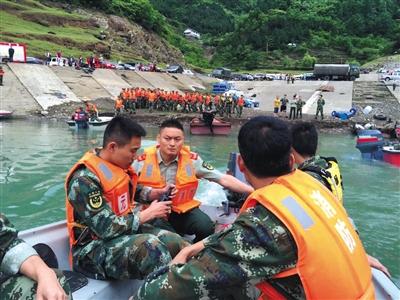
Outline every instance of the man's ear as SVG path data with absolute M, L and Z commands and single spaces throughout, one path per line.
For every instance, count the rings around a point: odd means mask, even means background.
M 290 170 L 293 170 L 295 165 L 295 156 L 293 152 L 291 152 L 289 156 L 289 162 Z M 297 153 L 294 149 L 293 151 Z
M 242 157 L 240 156 L 242 155 L 238 155 L 237 157 L 237 161 L 239 169 L 243 174 L 245 169 L 245 167 L 246 169 L 245 164 Z
M 114 152 L 117 147 L 118 146 L 116 142 L 111 142 L 106 145 L 106 150 L 111 151 L 109 152 Z
M 160 145 L 160 134 L 157 134 L 156 141 L 157 141 L 157 145 Z

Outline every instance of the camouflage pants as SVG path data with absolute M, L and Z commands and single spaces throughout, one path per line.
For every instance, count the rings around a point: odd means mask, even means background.
M 32 300 L 36 299 L 37 283 L 29 278 L 25 276 L 19 275 L 21 276 L 14 276 L 10 278 L 0 285 L 0 298 L 3 300 Z M 69 299 L 72 299 L 68 283 L 60 270 L 55 270 L 58 279 L 66 294 L 69 295 Z
M 121 236 L 108 241 L 102 241 L 96 240 L 91 242 L 83 248 L 74 252 L 74 260 L 75 270 L 88 276 L 100 279 L 139 279 L 143 278 L 150 273 L 168 264 L 175 255 L 183 248 L 189 244 L 177 234 L 154 227 L 148 224 L 140 226 L 140 234 L 127 235 Z

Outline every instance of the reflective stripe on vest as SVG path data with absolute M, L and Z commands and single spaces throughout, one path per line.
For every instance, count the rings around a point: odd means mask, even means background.
M 288 276 L 295 273 L 299 276 L 307 299 L 358 299 L 363 298 L 374 299 L 374 293 L 371 276 L 371 272 L 363 246 L 352 226 L 343 207 L 327 189 L 322 189 L 318 182 L 300 170 L 297 170 L 287 175 L 278 177 L 272 184 L 257 190 L 250 195 L 242 207 L 241 212 L 259 202 L 270 211 L 283 223 L 293 236 L 298 250 L 298 260 L 294 270 L 287 270 L 276 276 L 276 278 Z
M 178 190 L 177 195 L 172 200 L 172 210 L 178 213 L 184 213 L 200 205 L 200 202 L 194 199 L 193 198 L 196 192 L 198 185 L 198 180 L 195 173 L 195 169 L 192 162 L 190 148 L 185 146 L 181 150 L 178 156 L 178 165 L 175 179 L 176 179 L 175 185 Z M 162 177 L 157 157 L 157 147 L 151 147 L 145 150 L 145 158 L 141 173 L 138 180 L 138 184 L 155 188 L 162 188 L 166 186 L 166 180 Z

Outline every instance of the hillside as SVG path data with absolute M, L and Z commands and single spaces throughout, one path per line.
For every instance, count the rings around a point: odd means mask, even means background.
M 2 41 L 21 42 L 27 45 L 29 56 L 43 57 L 48 50 L 53 54 L 57 51 L 62 51 L 63 56 L 85 57 L 94 53 L 107 59 L 128 61 L 144 61 L 162 63 L 172 62 L 183 63 L 183 54 L 154 32 L 124 18 L 114 15 L 107 15 L 101 12 L 64 4 L 26 0 L 18 1 L 0 0 L 0 29 L 2 33 Z
M 85 56 L 95 53 L 114 60 L 155 62 L 159 64 L 184 63 L 193 67 L 210 68 L 222 65 L 236 69 L 310 69 L 314 63 L 342 63 L 347 62 L 363 64 L 380 57 L 400 53 L 400 3 L 396 0 L 283 0 L 192 0 L 188 1 L 174 0 L 22 0 L 1 0 L 0 26 L 3 41 L 27 42 L 30 55 L 43 56 L 45 52 L 62 50 L 64 55 Z M 203 38 L 199 41 L 185 39 L 181 33 L 188 27 L 198 30 Z

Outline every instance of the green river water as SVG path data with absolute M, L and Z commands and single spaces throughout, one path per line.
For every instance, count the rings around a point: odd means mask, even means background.
M 8 120 L 0 122 L 0 210 L 6 214 L 19 230 L 25 229 L 61 220 L 65 217 L 64 198 L 64 179 L 69 169 L 88 149 L 101 144 L 103 131 L 97 130 L 76 131 L 67 128 L 65 122 Z M 355 147 L 355 139 L 352 135 L 322 134 L 320 138 L 320 153 L 327 156 L 334 156 L 339 160 L 345 185 L 345 207 L 359 229 L 361 238 L 368 253 L 380 259 L 389 269 L 396 283 L 400 282 L 400 170 L 382 162 L 366 162 L 361 160 L 361 155 Z M 228 137 L 206 137 L 186 135 L 186 139 L 194 151 L 199 152 L 204 160 L 208 161 L 221 171 L 225 171 L 229 151 L 237 151 L 236 140 L 237 129 Z M 225 198 L 223 191 L 217 184 L 202 181 L 196 198 L 210 204 L 217 204 Z M 157 135 L 157 127 L 146 127 L 148 134 L 141 146 L 150 145 Z

